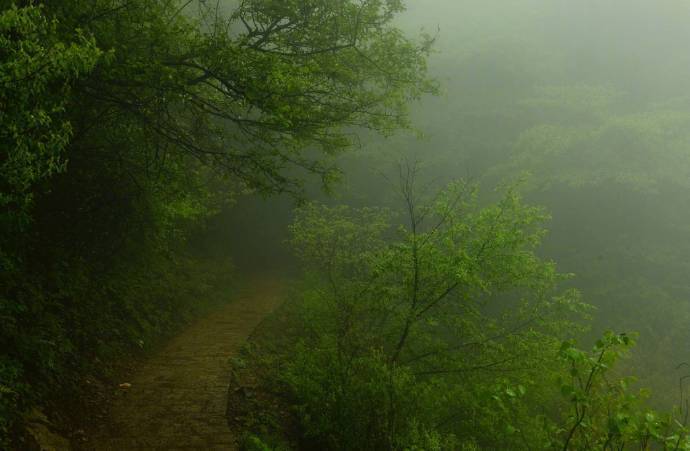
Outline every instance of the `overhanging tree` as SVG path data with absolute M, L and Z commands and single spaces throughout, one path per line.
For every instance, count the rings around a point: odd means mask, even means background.
M 428 36 L 413 42 L 394 26 L 394 16 L 404 9 L 400 0 L 278 1 L 244 0 L 227 16 L 218 3 L 212 7 L 205 2 L 99 0 L 74 2 L 62 10 L 65 28 L 82 27 L 96 37 L 98 47 L 109 54 L 85 83 L 78 101 L 81 111 L 89 114 L 76 117 L 80 132 L 94 136 L 105 127 L 120 126 L 123 121 L 133 128 L 126 132 L 150 140 L 144 151 L 151 161 L 161 161 L 167 153 L 179 152 L 209 164 L 239 184 L 268 192 L 299 191 L 299 182 L 294 170 L 316 173 L 329 182 L 335 170 L 325 157 L 348 148 L 356 139 L 355 130 L 364 128 L 386 133 L 408 125 L 406 110 L 408 101 L 436 88 L 426 77 L 426 61 L 431 41 Z

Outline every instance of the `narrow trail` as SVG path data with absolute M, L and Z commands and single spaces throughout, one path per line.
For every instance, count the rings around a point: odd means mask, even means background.
M 249 278 L 231 303 L 199 320 L 175 338 L 159 353 L 137 370 L 130 381 L 132 385 L 114 403 L 107 429 L 92 441 L 93 449 L 118 451 L 139 450 L 234 450 L 236 438 L 230 433 L 225 415 L 229 380 L 229 359 L 237 354 L 253 330 L 279 303 L 282 283 L 277 277 L 263 276 Z

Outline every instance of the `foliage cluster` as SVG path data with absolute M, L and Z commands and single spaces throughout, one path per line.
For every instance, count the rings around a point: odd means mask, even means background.
M 558 427 L 551 426 L 551 432 L 557 437 L 556 448 L 581 450 L 596 449 L 652 449 L 682 450 L 690 448 L 690 431 L 687 426 L 687 415 L 680 411 L 662 414 L 648 408 L 644 404 L 647 394 L 644 390 L 634 394 L 629 387 L 634 380 L 630 377 L 619 379 L 611 378 L 611 369 L 633 344 L 633 340 L 627 335 L 607 332 L 595 344 L 589 353 L 577 349 L 572 341 L 564 341 L 557 355 L 567 371 L 559 379 L 560 390 L 566 401 L 569 410 L 562 412 L 563 419 Z
M 300 210 L 292 228 L 292 243 L 305 262 L 306 276 L 294 300 L 293 322 L 301 333 L 293 346 L 280 351 L 287 361 L 278 378 L 289 388 L 306 442 L 312 449 L 438 449 L 648 449 L 652 446 L 687 450 L 690 443 L 681 413 L 660 414 L 645 407 L 645 394 L 632 392 L 629 378 L 617 380 L 613 367 L 633 343 L 629 336 L 607 333 L 586 353 L 564 338 L 574 334 L 580 317 L 589 310 L 576 291 L 559 288 L 567 276 L 556 272 L 553 262 L 536 257 L 535 250 L 543 235 L 543 210 L 523 204 L 514 187 L 509 187 L 496 203 L 479 203 L 475 185 L 455 182 L 425 203 L 416 195 L 414 168 L 404 171 L 400 187 L 404 206 L 404 221 L 386 210 L 309 204 Z
M 474 185 L 456 182 L 422 206 L 415 189 L 415 168 L 407 168 L 400 180 L 406 215 L 405 225 L 393 226 L 385 211 L 309 205 L 301 210 L 292 229 L 294 244 L 313 272 L 302 303 L 306 339 L 295 348 L 295 361 L 286 377 L 300 402 L 304 430 L 329 449 L 454 449 L 462 444 L 481 443 L 486 446 L 519 446 L 520 436 L 490 424 L 508 424 L 515 411 L 498 409 L 493 397 L 525 391 L 524 380 L 538 382 L 545 379 L 544 351 L 557 347 L 556 336 L 572 324 L 565 319 L 585 309 L 574 291 L 558 292 L 557 283 L 565 277 L 557 272 L 552 262 L 540 260 L 533 252 L 544 231 L 540 223 L 545 219 L 542 210 L 523 205 L 516 191 L 511 188 L 496 204 L 480 207 Z

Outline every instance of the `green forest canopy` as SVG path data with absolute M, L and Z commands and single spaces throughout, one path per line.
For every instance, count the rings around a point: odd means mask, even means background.
M 165 0 L 100 0 L 57 2 L 0 1 L 0 266 L 0 433 L 8 433 L 25 410 L 50 393 L 76 394 L 83 375 L 104 372 L 115 358 L 154 341 L 199 310 L 199 298 L 209 303 L 220 297 L 231 263 L 206 254 L 195 244 L 205 221 L 244 193 L 305 195 L 313 178 L 328 189 L 347 167 L 350 192 L 339 184 L 340 197 L 349 203 L 395 207 L 383 173 L 402 153 L 421 158 L 431 179 L 457 179 L 459 174 L 491 187 L 526 170 L 533 174 L 523 188 L 528 201 L 546 205 L 554 218 L 541 246 L 521 255 L 538 266 L 552 258 L 577 277 L 561 283 L 579 288 L 594 307 L 591 342 L 607 328 L 640 331 L 640 349 L 626 365 L 657 390 L 656 402 L 668 406 L 677 401 L 678 364 L 686 358 L 690 312 L 687 283 L 688 183 L 688 59 L 686 54 L 688 5 L 680 0 L 545 1 L 416 1 L 382 0 L 248 0 L 230 3 Z M 387 424 L 371 424 L 378 444 L 433 446 L 459 439 L 467 446 L 523 446 L 525 434 L 537 446 L 591 447 L 655 440 L 674 450 L 687 445 L 672 418 L 647 412 L 622 384 L 612 391 L 599 357 L 614 360 L 631 344 L 627 335 L 606 334 L 589 355 L 568 342 L 559 347 L 556 335 L 515 344 L 531 350 L 547 341 L 559 363 L 542 366 L 523 381 L 543 381 L 569 370 L 584 384 L 552 383 L 564 395 L 536 391 L 522 381 L 476 378 L 472 383 L 449 378 L 419 380 L 408 376 L 414 367 L 396 368 L 393 358 L 351 351 L 370 378 L 343 379 L 351 387 L 368 387 L 359 398 L 339 400 L 376 406 L 385 390 L 420 390 L 401 411 L 412 412 L 438 400 L 450 410 L 460 401 L 485 421 L 453 431 L 431 427 L 433 416 L 406 416 L 389 407 Z M 330 209 L 313 206 L 297 215 L 298 251 L 308 251 L 305 217 L 321 232 L 360 235 L 388 222 L 370 222 L 372 211 Z M 351 287 L 375 263 L 402 278 L 380 286 L 389 297 L 409 275 L 409 234 L 392 240 L 390 233 L 373 248 L 395 251 L 398 259 L 361 261 L 342 283 Z M 288 383 L 299 396 L 303 413 L 320 409 L 323 394 L 311 389 L 323 374 L 309 372 L 334 349 L 324 346 L 322 354 L 302 353 Z M 548 403 L 575 413 L 551 424 L 513 423 L 517 413 L 534 421 L 533 408 Z M 306 424 L 323 444 L 364 422 L 335 428 L 327 416 L 321 424 Z M 458 276 L 448 269 L 458 263 L 442 253 L 426 260 L 441 270 L 440 282 Z M 337 324 L 334 312 L 306 302 L 315 324 Z M 429 333 L 436 317 L 419 332 L 422 346 L 437 346 L 449 337 Z M 413 125 L 427 137 L 424 141 L 391 132 Z M 323 273 L 304 290 L 306 301 L 317 299 Z M 482 198 L 473 207 L 479 217 L 492 214 L 492 203 Z M 494 266 L 519 279 L 521 266 L 498 261 Z M 450 394 L 472 386 L 453 400 L 433 398 L 441 386 Z M 382 296 L 384 310 L 398 320 L 406 316 Z M 366 331 L 356 338 L 389 346 L 384 338 Z M 369 154 L 341 157 L 343 151 L 361 145 Z M 440 80 L 445 96 L 428 98 L 439 89 L 426 72 Z M 536 211 L 521 205 L 516 211 L 536 220 Z M 481 324 L 485 317 L 460 316 L 464 323 Z M 421 24 L 435 33 L 411 38 Z M 328 343 L 334 331 L 324 326 L 319 337 Z M 499 418 L 506 427 L 498 431 L 490 424 Z M 433 251 L 454 249 L 446 240 Z M 494 395 L 501 403 L 485 408 Z M 424 101 L 409 112 L 410 101 Z M 369 129 L 389 138 L 379 141 Z

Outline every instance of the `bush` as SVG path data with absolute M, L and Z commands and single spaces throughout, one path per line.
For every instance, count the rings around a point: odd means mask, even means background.
M 385 355 L 375 351 L 346 360 L 338 352 L 334 343 L 324 339 L 317 347 L 300 344 L 295 351 L 295 360 L 290 366 L 286 379 L 300 403 L 299 414 L 306 437 L 314 441 L 317 448 L 328 449 L 357 450 L 400 449 L 449 449 L 441 444 L 448 445 L 454 441 L 452 435 L 444 435 L 430 428 L 427 414 L 434 409 L 440 391 L 431 383 L 424 383 L 415 379 L 406 368 L 391 372 Z

